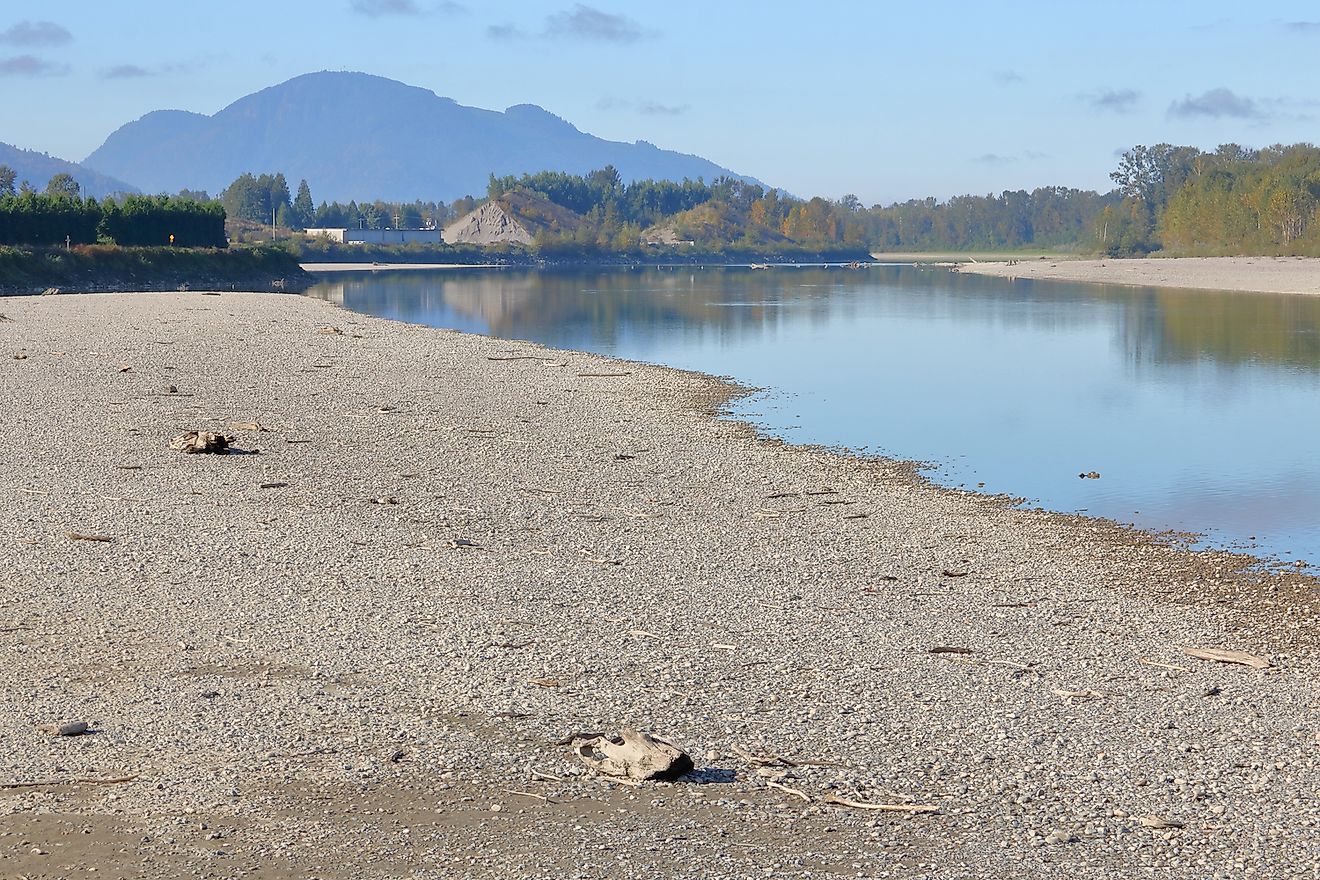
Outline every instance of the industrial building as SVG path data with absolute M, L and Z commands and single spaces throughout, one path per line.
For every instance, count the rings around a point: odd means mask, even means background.
M 382 244 L 386 245 L 407 244 L 442 244 L 442 234 L 440 228 L 418 229 L 376 229 L 354 228 L 309 228 L 304 231 L 307 236 L 323 236 L 333 241 L 349 244 Z

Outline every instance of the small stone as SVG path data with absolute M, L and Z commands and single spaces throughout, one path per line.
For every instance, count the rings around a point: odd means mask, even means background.
M 64 721 L 62 722 L 39 725 L 38 730 L 51 736 L 66 737 L 75 737 L 88 733 L 90 726 L 86 721 Z

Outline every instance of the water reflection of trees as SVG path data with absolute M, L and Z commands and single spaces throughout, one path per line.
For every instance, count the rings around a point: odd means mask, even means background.
M 381 272 L 365 277 L 342 275 L 317 285 L 310 293 L 353 310 L 415 322 L 458 327 L 503 337 L 531 339 L 557 345 L 582 345 L 587 341 L 611 349 L 625 336 L 633 341 L 675 333 L 712 333 L 726 339 L 759 334 L 782 320 L 785 307 L 792 307 L 794 320 L 827 321 L 848 306 L 828 296 L 846 269 L 786 269 L 767 272 L 733 268 L 704 269 L 683 267 L 671 269 L 605 270 L 594 272 L 467 271 L 437 272 Z
M 933 317 L 997 328 L 1063 331 L 1110 324 L 1129 364 L 1152 365 L 1212 361 L 1224 367 L 1266 362 L 1320 372 L 1320 297 L 1247 294 L 1024 281 L 1013 282 L 932 268 L 874 267 L 858 273 L 836 268 L 778 268 L 771 270 L 678 268 L 555 272 L 462 270 L 442 272 L 393 272 L 337 276 L 313 289 L 313 294 L 362 312 L 557 345 L 614 350 L 624 337 L 634 344 L 671 335 L 711 335 L 727 341 L 758 337 L 789 321 L 817 324 L 833 320 L 851 321 L 863 312 L 875 317 Z

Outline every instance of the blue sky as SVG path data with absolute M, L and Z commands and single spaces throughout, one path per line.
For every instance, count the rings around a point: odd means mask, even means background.
M 896 3 L 835 0 L 795 3 L 666 0 L 646 3 L 507 0 L 231 0 L 221 3 L 2 0 L 0 4 L 0 140 L 80 161 L 119 125 L 162 107 L 212 113 L 244 95 L 311 70 L 361 70 L 424 87 L 468 105 L 494 109 L 534 102 L 599 136 L 696 153 L 802 196 L 856 194 L 866 203 L 1050 185 L 1105 188 L 1118 151 L 1137 143 L 1186 143 L 1208 148 L 1227 141 L 1253 146 L 1314 140 L 1320 113 L 1320 9 L 1313 3 L 1033 1 Z

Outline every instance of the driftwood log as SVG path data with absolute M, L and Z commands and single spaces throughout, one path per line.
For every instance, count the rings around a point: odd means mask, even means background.
M 674 744 L 645 732 L 624 727 L 616 737 L 603 734 L 579 734 L 568 740 L 576 756 L 589 767 L 604 775 L 641 780 L 671 780 L 690 772 L 694 767 L 691 757 Z
M 228 448 L 230 440 L 226 436 L 206 431 L 191 431 L 174 437 L 170 442 L 170 449 L 190 454 L 215 454 L 224 453 Z

